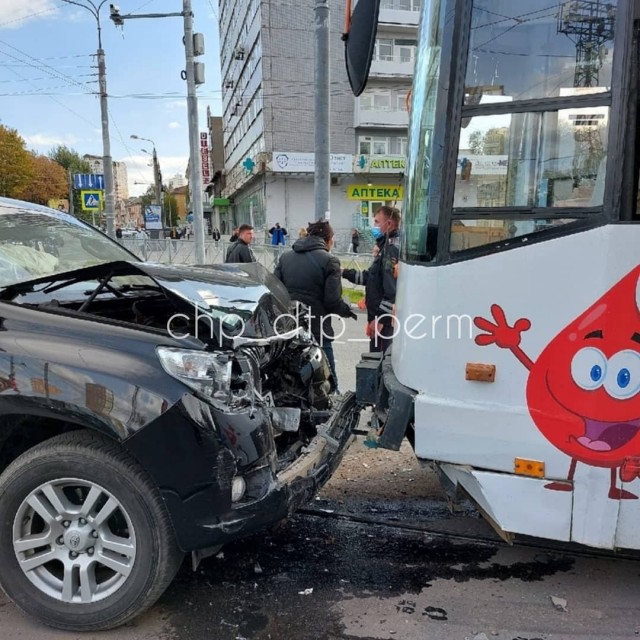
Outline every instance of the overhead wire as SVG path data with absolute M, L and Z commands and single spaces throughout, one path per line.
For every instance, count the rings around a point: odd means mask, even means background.
M 0 24 L 0 28 L 20 22 L 31 19 L 38 16 L 60 9 L 62 5 L 57 5 L 44 9 L 40 11 L 29 14 L 1 23 Z
M 53 67 L 41 61 L 27 53 L 8 43 L 3 40 L 0 40 L 0 44 L 16 52 L 20 55 L 33 61 L 31 64 L 26 60 L 21 59 L 5 51 L 0 50 L 0 53 L 19 62 L 21 62 L 59 79 L 76 86 L 85 89 L 84 85 L 81 84 L 71 77 L 65 74 L 60 72 Z
M 134 166 L 135 166 L 139 177 L 144 180 L 145 177 L 142 173 L 139 167 L 138 163 L 136 163 L 127 144 L 117 123 L 113 117 L 113 115 L 110 109 L 108 109 L 109 119 L 110 122 L 115 128 L 121 143 Z
M 71 113 L 78 118 L 89 124 L 92 128 L 96 126 L 95 122 L 91 122 L 82 115 L 77 112 L 67 105 L 58 100 L 52 95 L 47 96 L 54 102 Z M 10 69 L 11 72 L 30 83 L 30 81 L 23 76 L 17 71 L 14 69 Z M 34 88 L 38 88 L 34 86 Z

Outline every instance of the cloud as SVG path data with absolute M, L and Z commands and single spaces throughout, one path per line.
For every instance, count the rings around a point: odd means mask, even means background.
M 168 110 L 182 109 L 186 109 L 187 107 L 186 99 L 184 100 L 174 100 L 170 101 L 165 104 L 165 108 Z
M 52 147 L 60 145 L 71 146 L 76 144 L 82 140 L 71 134 L 63 135 L 64 136 L 41 133 L 23 136 L 27 145 L 37 149 L 46 148 L 48 149 Z
M 22 28 L 27 21 L 51 17 L 51 15 L 59 10 L 57 3 L 52 0 L 29 0 L 29 3 L 24 0 L 2 0 L 0 3 L 0 29 Z
M 170 122 L 168 126 L 171 129 L 177 129 L 181 128 L 181 124 L 179 122 L 173 121 L 174 122 Z

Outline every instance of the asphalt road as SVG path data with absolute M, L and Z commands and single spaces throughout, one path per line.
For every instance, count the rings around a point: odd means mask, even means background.
M 194 574 L 187 561 L 169 589 L 152 610 L 124 628 L 100 634 L 73 634 L 51 631 L 25 618 L 7 600 L 0 596 L 0 640 L 117 640 L 331 640 L 372 639 L 432 640 L 537 640 L 628 639 L 640 637 L 640 560 L 594 557 L 575 548 L 545 548 L 541 541 L 510 547 L 500 541 L 472 508 L 453 516 L 448 511 L 432 475 L 410 464 L 410 451 L 386 455 L 363 448 L 359 439 L 349 452 L 341 469 L 309 508 L 294 516 L 278 530 L 265 532 L 225 547 L 219 555 L 205 560 Z M 345 342 L 336 348 L 341 389 L 354 388 L 354 365 L 367 344 L 354 340 L 364 338 L 364 318 L 349 322 Z M 400 490 L 413 480 L 411 492 Z

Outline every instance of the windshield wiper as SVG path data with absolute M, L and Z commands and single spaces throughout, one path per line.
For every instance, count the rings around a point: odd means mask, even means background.
M 113 288 L 108 285 L 109 282 L 113 276 L 113 271 L 111 271 L 103 278 L 99 280 L 99 284 L 86 301 L 82 304 L 78 310 L 78 312 L 82 312 L 86 310 L 96 297 L 106 288 L 113 292 L 118 296 L 122 297 L 124 295 L 117 292 L 115 292 Z

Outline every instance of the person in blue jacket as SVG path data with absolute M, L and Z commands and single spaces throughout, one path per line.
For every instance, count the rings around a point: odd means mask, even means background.
M 282 244 L 283 246 L 285 243 L 285 237 L 287 233 L 286 229 L 280 226 L 279 221 L 268 231 L 271 236 L 271 244 L 275 246 Z

